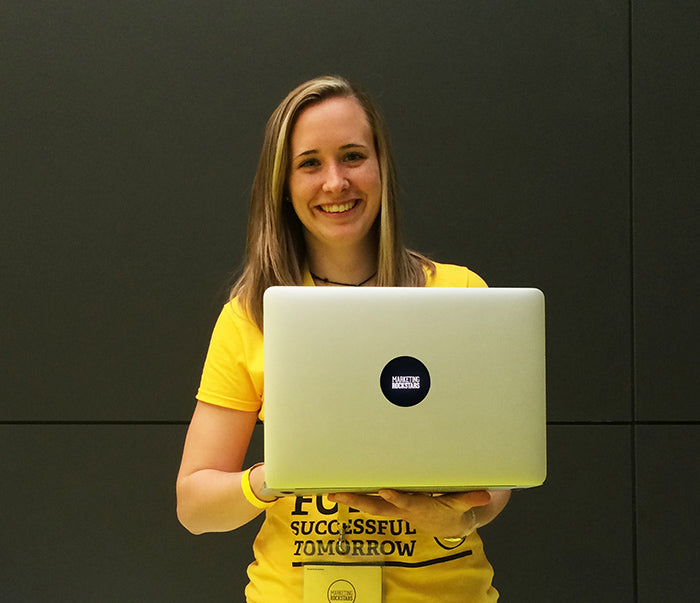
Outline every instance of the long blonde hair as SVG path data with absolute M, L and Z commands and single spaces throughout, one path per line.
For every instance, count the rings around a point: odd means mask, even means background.
M 322 76 L 301 84 L 289 93 L 272 114 L 267 123 L 260 157 L 252 188 L 244 271 L 231 290 L 230 299 L 238 297 L 243 306 L 257 326 L 262 329 L 263 317 L 263 294 L 268 287 L 278 285 L 302 285 L 306 257 L 306 250 L 302 226 L 294 211 L 292 204 L 284 201 L 288 194 L 289 149 L 291 134 L 298 115 L 306 107 L 334 97 L 353 97 L 359 102 L 366 114 L 373 134 L 382 185 L 380 211 L 375 227 L 378 231 L 378 286 L 425 286 L 424 266 L 434 271 L 434 264 L 422 255 L 405 248 L 399 227 L 398 210 L 398 189 L 395 170 L 389 147 L 387 128 L 380 112 L 368 95 L 356 85 L 339 76 Z

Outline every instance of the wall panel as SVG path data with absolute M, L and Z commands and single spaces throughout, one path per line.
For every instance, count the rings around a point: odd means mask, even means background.
M 633 14 L 633 63 L 634 221 L 636 404 L 638 420 L 699 421 L 700 411 L 696 402 L 700 379 L 696 366 L 700 351 L 700 333 L 696 302 L 700 297 L 698 238 L 700 223 L 697 201 L 700 178 L 696 163 L 700 153 L 700 82 L 697 59 L 700 54 L 700 41 L 697 35 L 700 17 L 697 3 L 688 1 L 669 3 L 635 2 Z
M 700 583 L 696 568 L 697 546 L 700 536 L 697 518 L 697 501 L 700 497 L 700 488 L 697 483 L 698 461 L 698 442 L 700 438 L 700 425 L 655 425 L 637 427 L 637 495 L 639 586 L 639 603 L 666 601 L 691 602 L 700 600 Z
M 41 10 L 25 3 L 3 3 L 0 75 L 3 147 L 0 165 L 5 219 L 0 224 L 3 278 L 1 363 L 6 402 L 0 409 L 0 420 L 185 420 L 189 417 L 209 334 L 224 297 L 228 278 L 240 265 L 251 182 L 266 116 L 292 85 L 323 72 L 342 72 L 365 83 L 384 106 L 393 134 L 406 205 L 409 241 L 440 259 L 470 265 L 494 285 L 535 284 L 548 294 L 550 417 L 557 420 L 623 420 L 629 418 L 629 235 L 628 228 L 626 3 L 548 2 L 499 4 L 476 2 L 407 3 L 399 13 L 388 2 L 278 4 L 257 3 L 254 10 L 240 4 L 151 2 L 136 6 L 107 2 L 63 2 Z
M 17 602 L 54 601 L 232 601 L 232 593 L 241 593 L 247 580 L 244 569 L 252 559 L 252 539 L 259 523 L 254 522 L 234 533 L 192 536 L 178 523 L 175 512 L 175 480 L 185 432 L 183 426 L 35 425 L 0 426 L 0 479 L 4 485 L 2 497 L 3 521 L 0 530 L 0 560 L 4 571 L 0 586 L 0 600 Z M 251 447 L 250 459 L 262 457 L 259 437 Z
M 548 427 L 548 477 L 543 487 L 513 493 L 508 507 L 496 521 L 480 530 L 487 555 L 495 570 L 494 582 L 504 601 L 534 601 L 545 603 L 565 601 L 575 603 L 632 601 L 634 592 L 633 497 L 632 448 L 630 427 L 615 425 L 570 425 Z

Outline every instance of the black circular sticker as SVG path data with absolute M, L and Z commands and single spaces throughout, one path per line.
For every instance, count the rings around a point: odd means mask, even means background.
M 400 407 L 409 407 L 417 405 L 427 396 L 430 388 L 430 375 L 425 365 L 418 359 L 408 356 L 402 356 L 392 359 L 384 368 L 380 377 L 380 384 L 382 392 L 389 402 Z

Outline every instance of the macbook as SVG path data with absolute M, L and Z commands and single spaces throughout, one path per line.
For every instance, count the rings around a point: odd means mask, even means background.
M 540 290 L 524 288 L 414 288 L 274 287 L 267 290 L 264 300 L 264 416 L 266 493 L 281 495 L 339 492 L 372 492 L 382 488 L 433 492 L 524 488 L 542 485 L 546 474 L 545 356 L 544 296 Z

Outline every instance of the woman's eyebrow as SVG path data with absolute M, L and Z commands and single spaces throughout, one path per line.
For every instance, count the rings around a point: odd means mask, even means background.
M 301 152 L 294 156 L 295 159 L 303 156 L 310 155 L 314 154 L 318 152 L 316 149 L 312 149 Z
M 366 144 L 358 143 L 351 142 L 343 145 L 338 149 L 345 150 L 349 148 L 366 148 Z M 301 152 L 294 156 L 294 160 L 304 156 L 312 155 L 318 153 L 318 149 L 310 149 Z

